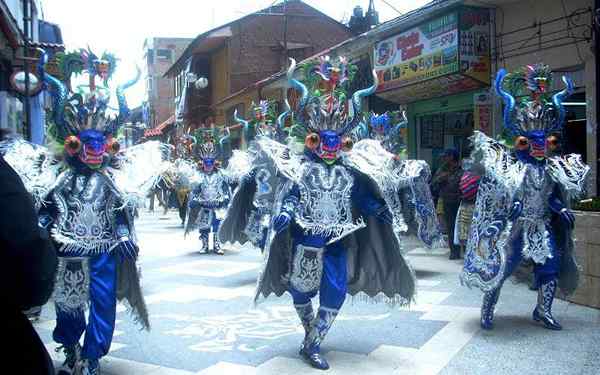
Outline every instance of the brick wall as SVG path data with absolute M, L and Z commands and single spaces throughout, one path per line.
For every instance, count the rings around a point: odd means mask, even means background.
M 250 17 L 235 25 L 234 35 L 230 41 L 230 66 L 231 72 L 229 93 L 233 93 L 282 69 L 287 63 L 284 59 L 282 45 L 284 29 L 284 18 L 279 15 L 259 15 Z M 287 24 L 287 43 L 301 43 L 310 45 L 310 47 L 302 50 L 290 50 L 289 54 L 301 58 L 308 57 L 339 43 L 351 37 L 350 31 L 335 21 L 326 17 L 321 13 L 301 2 L 289 2 L 287 8 L 288 19 Z M 280 7 L 273 7 L 272 12 L 277 13 L 284 12 Z

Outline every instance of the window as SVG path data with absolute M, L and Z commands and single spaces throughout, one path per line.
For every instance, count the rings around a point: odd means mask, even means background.
M 171 61 L 172 59 L 172 50 L 168 49 L 157 49 L 156 53 L 157 59 L 162 60 L 166 60 Z
M 147 52 L 146 57 L 147 61 L 147 65 L 152 65 L 154 62 L 154 50 L 152 49 L 148 49 Z

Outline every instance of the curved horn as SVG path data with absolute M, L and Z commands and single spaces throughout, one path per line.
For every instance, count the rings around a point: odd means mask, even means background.
M 226 127 L 224 130 L 225 135 L 220 138 L 219 140 L 219 144 L 221 148 L 222 150 L 223 148 L 223 144 L 227 141 L 229 140 L 230 136 L 230 129 Z
M 141 74 L 140 68 L 136 65 L 136 76 L 131 80 L 122 85 L 118 85 L 116 92 L 118 103 L 119 108 L 118 121 L 119 125 L 124 122 L 129 115 L 130 111 L 127 105 L 126 99 L 124 95 L 124 91 L 131 87 L 139 81 Z
M 234 111 L 234 115 L 233 116 L 234 120 L 242 125 L 243 130 L 245 138 L 248 139 L 249 127 L 249 121 L 245 120 L 238 116 L 238 114 L 237 107 Z
M 61 81 L 50 74 L 44 71 L 43 78 L 44 82 L 49 86 L 53 87 L 52 95 L 53 101 L 52 107 L 53 111 L 53 120 L 61 137 L 66 137 L 67 135 L 77 133 L 76 129 L 69 128 L 69 126 L 66 122 L 64 117 L 65 111 L 65 106 L 68 100 L 69 91 L 66 85 Z M 40 60 L 41 68 L 43 71 L 47 58 L 45 54 L 42 56 L 43 64 Z
M 504 79 L 507 74 L 506 70 L 502 68 L 498 72 L 496 76 L 495 83 L 495 89 L 497 94 L 504 100 L 505 106 L 503 113 L 503 119 L 504 127 L 510 131 L 515 136 L 519 134 L 518 130 L 511 120 L 512 113 L 514 109 L 515 105 L 515 98 L 509 93 L 502 88 L 502 86 Z
M 564 107 L 562 103 L 564 99 L 572 94 L 573 92 L 574 85 L 572 80 L 566 76 L 561 76 L 566 88 L 552 96 L 552 102 L 558 112 L 558 115 L 548 132 L 549 133 L 556 131 L 562 127 L 566 114 Z
M 347 123 L 347 125 L 343 127 L 339 133 L 342 134 L 355 127 L 359 121 L 362 105 L 362 98 L 370 95 L 374 93 L 378 86 L 379 82 L 378 77 L 375 70 L 372 71 L 373 79 L 373 83 L 370 87 L 360 90 L 356 91 L 352 96 L 353 113 L 354 111 L 353 117 L 351 121 Z
M 301 107 L 304 105 L 308 96 L 308 88 L 304 84 L 297 80 L 293 78 L 294 73 L 296 66 L 296 62 L 294 58 L 290 58 L 290 66 L 287 72 L 287 78 L 290 85 L 301 93 L 300 100 L 299 102 Z
M 291 108 L 287 99 L 285 99 L 284 104 L 284 109 L 285 109 L 278 117 L 276 122 L 277 124 L 277 129 L 279 130 L 283 130 L 285 126 L 285 121 L 291 112 Z

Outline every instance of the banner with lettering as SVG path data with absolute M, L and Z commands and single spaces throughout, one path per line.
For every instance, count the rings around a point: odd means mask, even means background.
M 458 47 L 458 12 L 453 12 L 423 24 L 375 44 L 374 55 L 374 66 L 380 82 L 378 89 L 379 92 L 394 88 L 400 87 L 445 75 L 458 72 L 459 68 Z

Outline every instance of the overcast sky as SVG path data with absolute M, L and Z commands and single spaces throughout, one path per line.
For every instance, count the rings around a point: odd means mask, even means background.
M 149 37 L 194 37 L 208 30 L 274 4 L 273 0 L 103 0 L 43 0 L 43 12 L 46 20 L 60 25 L 66 47 L 71 50 L 89 46 L 97 54 L 107 51 L 115 53 L 121 60 L 115 75 L 115 82 L 124 82 L 135 74 L 135 64 L 142 65 L 143 41 Z M 337 20 L 347 21 L 355 5 L 360 5 L 366 10 L 369 0 L 305 0 L 305 2 Z M 424 5 L 428 0 L 374 0 L 382 22 L 396 17 L 400 14 L 385 2 L 402 12 Z M 131 107 L 139 105 L 143 99 L 144 84 L 140 82 L 128 92 L 128 101 Z

